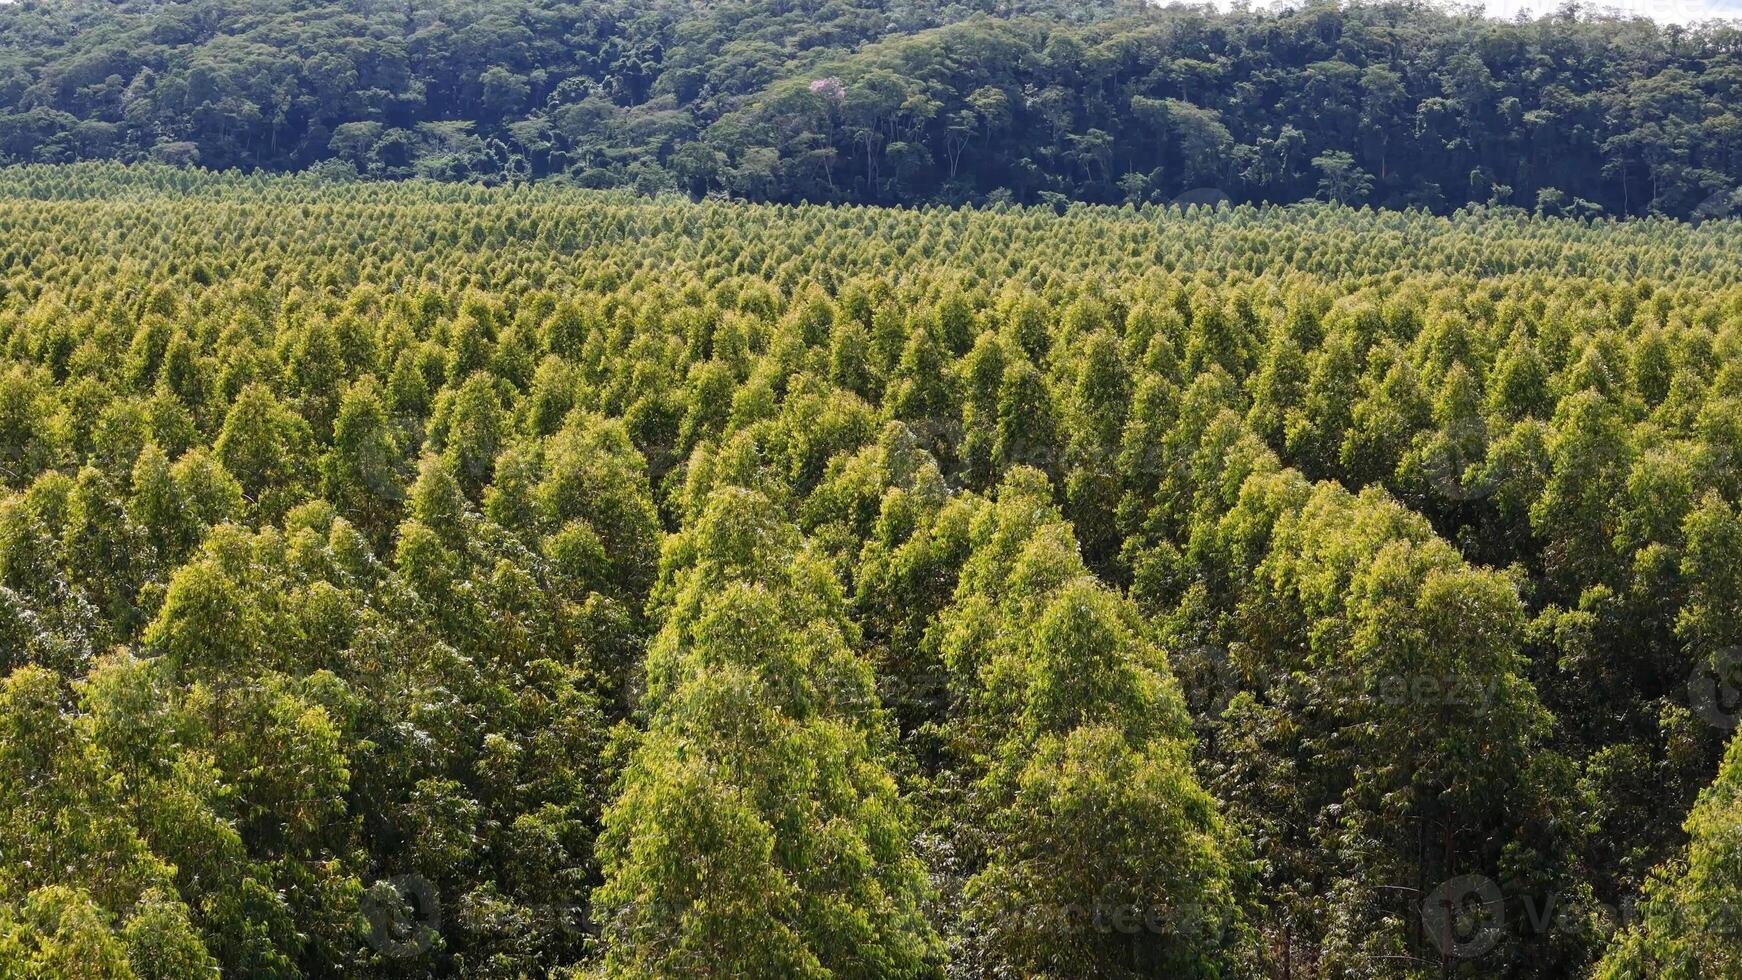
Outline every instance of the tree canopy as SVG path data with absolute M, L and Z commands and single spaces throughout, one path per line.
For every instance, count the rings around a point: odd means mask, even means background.
M 1707 977 L 1734 970 L 1742 598 L 1742 222 L 1584 219 L 1482 205 L 1443 216 L 1335 204 L 894 209 L 659 198 L 551 184 L 387 183 L 106 162 L 0 168 L 0 855 L 0 972 L 36 977 L 519 977 Z
M 1687 27 L 1566 7 L 1542 18 L 1505 21 L 1417 0 L 1315 1 L 1279 11 L 1143 4 L 1134 0 L 971 0 L 946 4 L 924 0 L 423 0 L 395 5 L 362 0 L 22 0 L 0 5 L 0 162 L 121 161 L 268 171 L 315 169 L 333 179 L 428 179 L 496 184 L 551 177 L 584 186 L 772 200 L 903 204 L 983 202 L 1328 201 L 1448 212 L 1466 204 L 1499 204 L 1576 217 L 1664 214 L 1701 220 L 1742 209 L 1739 29 L 1733 21 Z

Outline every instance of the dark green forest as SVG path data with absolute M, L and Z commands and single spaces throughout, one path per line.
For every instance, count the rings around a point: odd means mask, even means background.
M 1156 202 L 1213 190 L 1239 201 L 1286 203 L 1314 199 L 1445 213 L 1467 204 L 1513 206 L 1550 215 L 1711 217 L 1742 208 L 1742 32 L 1732 22 L 1686 27 L 1566 10 L 1536 21 L 1503 22 L 1423 3 L 1312 3 L 1284 12 L 1153 6 L 1126 0 L 431 0 L 17 0 L 0 6 L 0 161 L 120 160 L 272 171 L 315 169 L 330 179 L 421 177 L 492 184 L 554 178 L 586 187 L 728 195 L 769 202 L 978 203 Z
M 0 169 L 0 976 L 11 980 L 361 977 L 1174 980 L 1365 978 L 1738 978 L 1742 953 L 1742 221 L 1588 221 L 1486 206 L 1443 216 L 1336 205 L 909 209 L 700 201 L 551 185 L 375 182 L 99 163 Z

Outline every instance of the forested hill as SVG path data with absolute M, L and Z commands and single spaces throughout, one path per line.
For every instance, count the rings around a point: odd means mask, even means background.
M 0 160 L 50 162 L 104 157 L 239 168 L 495 182 L 557 175 L 584 185 L 726 193 L 755 199 L 892 203 L 1170 200 L 1185 190 L 1218 187 L 1239 200 L 1286 202 L 1315 196 L 1392 207 L 1505 203 L 1554 213 L 1702 217 L 1736 209 L 1742 174 L 1742 32 L 1733 23 L 1687 28 L 1568 12 L 1533 22 L 1501 22 L 1415 3 L 1311 7 L 1285 13 L 1149 7 L 1131 0 L 966 0 L 433 0 L 30 0 L 0 5 Z

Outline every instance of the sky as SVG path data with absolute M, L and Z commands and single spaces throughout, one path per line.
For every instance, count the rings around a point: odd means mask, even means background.
M 1648 16 L 1662 22 L 1690 23 L 1717 17 L 1742 17 L 1742 0 L 1607 0 L 1583 5 L 1598 9 L 1612 8 L 1624 13 Z M 1511 18 L 1521 11 L 1534 15 L 1552 12 L 1560 6 L 1562 0 L 1483 0 L 1482 4 L 1492 16 Z
M 1742 0 L 1580 0 L 1581 6 L 1595 10 L 1613 10 L 1626 14 L 1643 15 L 1664 23 L 1691 23 L 1719 17 L 1742 18 Z M 1550 13 L 1559 8 L 1565 0 L 1454 0 L 1454 2 L 1467 2 L 1485 8 L 1490 16 L 1510 19 L 1522 12 L 1534 16 Z M 1289 0 L 1252 0 L 1253 7 L 1284 5 Z M 1229 6 L 1227 0 L 1221 0 L 1221 6 Z

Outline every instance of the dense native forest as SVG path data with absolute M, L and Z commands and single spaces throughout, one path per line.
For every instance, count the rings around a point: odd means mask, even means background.
M 1552 215 L 1713 217 L 1742 209 L 1742 27 L 1720 22 L 1691 28 L 1566 10 L 1538 21 L 1502 22 L 1414 1 L 1345 5 L 1319 0 L 1285 13 L 1154 7 L 1135 0 L 302 0 L 14 0 L 0 5 L 0 162 L 119 160 L 277 171 L 316 168 L 330 179 L 427 177 L 495 184 L 551 177 L 579 185 L 789 202 L 968 203 L 1156 202 L 1211 188 L 1238 201 L 1288 203 L 1311 199 L 1448 212 L 1466 204 L 1512 205 Z
M 1742 222 L 1592 222 L 1483 207 L 1446 216 L 1337 207 L 892 209 L 701 202 L 554 186 L 353 182 L 100 163 L 0 170 L 0 977 L 370 977 L 1165 978 L 1736 977 L 1742 972 L 1742 360 Z

